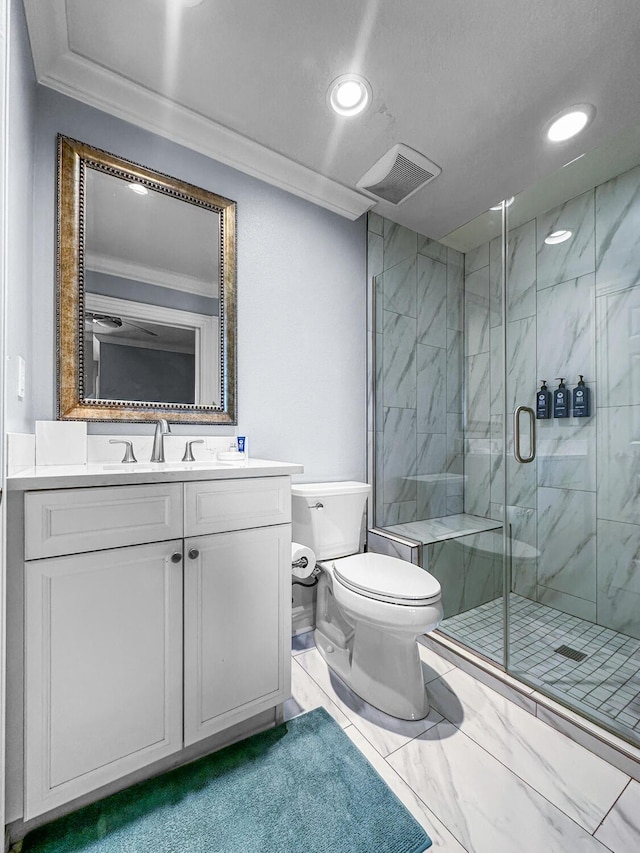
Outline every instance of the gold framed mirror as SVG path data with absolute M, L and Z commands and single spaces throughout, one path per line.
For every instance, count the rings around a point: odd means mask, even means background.
M 236 202 L 66 137 L 58 136 L 57 209 L 57 414 L 58 420 L 115 421 L 152 421 L 162 417 L 174 423 L 237 424 L 236 326 Z

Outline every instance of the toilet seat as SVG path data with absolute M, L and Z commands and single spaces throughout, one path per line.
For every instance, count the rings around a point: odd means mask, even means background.
M 441 588 L 437 579 L 419 567 L 398 558 L 368 552 L 341 558 L 331 562 L 335 579 L 343 586 L 358 594 L 368 598 L 394 604 L 415 607 L 428 606 L 441 599 Z

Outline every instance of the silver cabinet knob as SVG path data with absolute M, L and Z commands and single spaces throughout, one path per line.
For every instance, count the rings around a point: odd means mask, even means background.
M 198 558 L 199 556 L 199 550 L 193 548 L 188 551 L 188 555 L 190 559 L 194 560 Z
M 181 562 L 182 558 L 182 554 L 178 552 L 176 552 L 171 555 L 171 560 L 173 563 L 177 563 Z

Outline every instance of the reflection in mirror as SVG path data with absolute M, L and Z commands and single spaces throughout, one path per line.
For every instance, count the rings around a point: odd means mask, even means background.
M 209 192 L 175 180 L 63 137 L 59 141 L 59 360 L 58 365 L 59 417 L 92 420 L 148 420 L 163 416 L 175 422 L 235 423 L 235 204 Z

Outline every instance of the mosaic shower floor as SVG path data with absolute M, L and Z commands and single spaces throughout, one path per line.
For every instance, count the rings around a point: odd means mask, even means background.
M 592 716 L 624 734 L 630 730 L 635 737 L 640 736 L 640 640 L 567 614 L 515 594 L 511 594 L 511 651 L 510 672 L 542 686 L 557 697 L 582 708 Z M 500 598 L 444 620 L 439 629 L 447 635 L 501 664 L 503 655 L 503 602 Z M 557 651 L 562 645 L 586 656 L 580 660 L 574 660 Z

